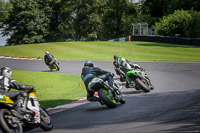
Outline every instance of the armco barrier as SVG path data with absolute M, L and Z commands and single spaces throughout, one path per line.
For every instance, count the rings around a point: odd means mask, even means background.
M 132 36 L 131 39 L 131 41 L 139 41 L 152 42 L 167 43 L 174 44 L 189 45 L 200 46 L 200 39 L 198 38 L 187 38 L 181 37 L 165 36 Z

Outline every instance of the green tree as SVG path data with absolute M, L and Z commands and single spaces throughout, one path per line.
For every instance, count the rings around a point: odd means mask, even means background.
M 9 3 L 10 2 L 5 2 L 4 0 L 0 0 L 0 23 L 4 21 L 5 21 L 8 16 L 8 11 L 10 7 L 8 6 L 10 6 Z
M 155 29 L 156 34 L 160 35 L 169 36 L 174 36 L 176 34 L 181 34 L 182 36 L 186 36 L 185 32 L 184 31 L 184 26 L 185 28 L 187 24 L 192 18 L 191 13 L 190 15 L 189 11 L 180 10 L 176 10 L 174 13 L 167 16 L 164 16 L 161 20 L 160 18 L 160 22 L 155 23 L 154 29 Z
M 143 14 L 146 14 L 151 16 L 152 17 L 160 18 L 163 17 L 163 16 L 168 14 L 167 12 L 167 8 L 171 0 L 141 0 L 143 1 L 141 6 L 141 10 Z
M 116 38 L 129 35 L 132 31 L 132 24 L 136 11 L 134 5 L 129 3 L 128 0 L 109 0 L 107 3 L 106 10 L 105 14 L 103 18 L 103 38 L 107 39 Z
M 171 0 L 169 4 L 168 5 L 167 10 L 167 14 L 171 14 L 175 12 L 174 11 L 179 9 L 179 10 L 183 9 L 181 10 L 191 10 L 191 9 L 196 11 L 200 11 L 200 1 L 198 0 L 191 0 L 193 1 L 189 0 Z
M 102 25 L 102 17 L 104 13 L 104 8 L 107 0 L 76 0 L 74 10 L 74 20 L 73 20 L 75 35 L 75 40 L 97 40 L 99 37 L 100 39 L 99 35 Z
M 195 38 L 200 38 L 200 29 L 199 31 L 200 27 L 200 12 L 194 11 L 190 11 L 191 17 L 191 19 L 189 19 L 183 28 L 183 31 L 186 37 Z
M 40 8 L 45 11 L 46 16 L 49 18 L 48 26 L 49 24 L 49 33 L 46 37 L 46 40 L 51 41 L 66 41 L 66 38 L 72 38 L 73 34 L 72 21 L 72 17 L 73 11 L 74 1 L 56 0 L 46 0 L 44 1 L 40 1 L 40 5 L 44 5 Z M 47 3 L 49 4 L 46 4 Z
M 5 22 L 2 24 L 6 25 L 4 29 L 3 30 L 3 34 L 6 35 L 10 35 L 10 37 L 7 42 L 9 46 L 10 45 L 24 44 L 33 43 L 37 43 L 46 41 L 44 39 L 48 32 L 48 24 L 47 22 L 49 21 L 47 17 L 46 16 L 44 11 L 39 9 L 40 5 L 38 4 L 36 0 L 10 0 L 11 6 L 12 6 L 12 10 L 9 11 L 9 15 Z

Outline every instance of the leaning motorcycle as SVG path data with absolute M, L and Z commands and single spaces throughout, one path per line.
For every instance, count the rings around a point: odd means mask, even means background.
M 105 104 L 108 108 L 115 108 L 118 102 L 122 103 L 120 104 L 125 104 L 126 101 L 124 95 L 123 97 L 120 91 L 121 90 L 114 91 L 112 87 L 109 86 L 107 81 L 103 81 L 102 79 L 98 78 L 93 78 L 91 82 L 90 82 L 88 86 L 89 90 L 93 91 L 94 92 L 98 92 L 99 101 L 101 104 Z M 116 84 L 115 85 L 117 88 Z
M 28 91 L 28 95 L 29 95 L 28 99 L 20 98 L 19 102 L 20 106 L 23 106 L 24 104 L 24 102 L 26 102 L 25 105 L 27 105 L 26 109 L 29 111 L 25 113 L 19 112 L 14 108 L 16 103 L 7 96 L 5 95 L 0 95 L 0 127 L 3 132 L 8 133 L 22 133 L 23 131 L 27 131 L 32 129 L 34 128 L 41 127 L 43 130 L 48 131 L 52 129 L 53 127 L 53 123 L 52 125 L 51 119 L 47 111 L 41 107 L 37 99 L 36 94 L 36 90 L 31 90 L 33 91 Z
M 128 71 L 126 74 L 126 78 L 129 86 L 131 86 L 137 89 L 138 90 L 143 90 L 145 92 L 149 92 L 153 89 L 154 89 L 153 85 L 152 85 L 150 80 L 146 73 L 145 74 L 145 70 L 141 68 L 142 69 L 131 70 L 133 71 Z

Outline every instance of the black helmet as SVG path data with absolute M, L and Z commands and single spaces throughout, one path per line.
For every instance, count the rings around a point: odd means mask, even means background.
M 114 55 L 114 60 L 118 58 L 118 55 Z
M 84 66 L 93 67 L 94 66 L 92 62 L 93 61 L 88 60 L 86 61 L 85 62 Z

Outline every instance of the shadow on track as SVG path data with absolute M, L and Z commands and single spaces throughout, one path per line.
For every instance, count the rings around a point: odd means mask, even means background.
M 126 96 L 127 102 L 123 105 L 119 105 L 114 109 L 109 109 L 97 102 L 91 102 L 90 104 L 82 105 L 78 107 L 57 113 L 52 115 L 53 120 L 55 124 L 53 131 L 49 132 L 57 132 L 65 130 L 65 132 L 70 131 L 74 133 L 93 128 L 99 130 L 103 128 L 105 132 L 111 130 L 109 126 L 112 126 L 113 131 L 122 131 L 126 132 L 125 126 L 129 126 L 129 130 L 134 131 L 138 129 L 145 132 L 147 127 L 152 129 L 158 128 L 160 132 L 167 128 L 158 127 L 161 125 L 168 128 L 170 132 L 181 131 L 191 131 L 192 127 L 196 129 L 200 122 L 200 102 L 200 88 L 199 90 L 189 91 L 176 92 L 160 93 L 146 93 L 141 95 L 131 96 Z M 169 125 L 175 124 L 179 126 L 173 127 L 172 125 L 171 130 Z M 138 122 L 143 125 L 137 126 Z M 151 127 L 155 126 L 154 128 Z

